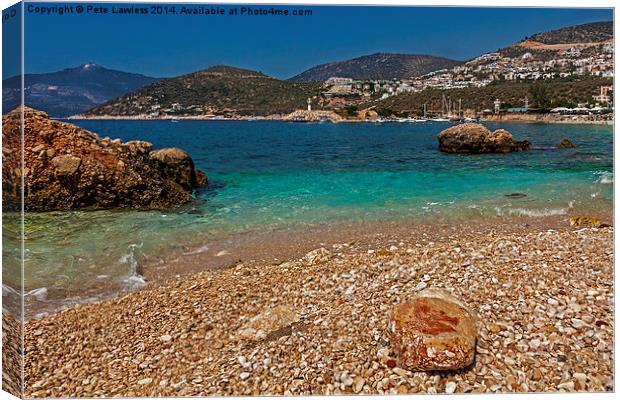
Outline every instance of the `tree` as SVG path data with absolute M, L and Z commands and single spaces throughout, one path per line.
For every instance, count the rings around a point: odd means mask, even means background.
M 545 83 L 538 81 L 531 85 L 529 92 L 532 97 L 533 103 L 536 108 L 543 109 L 547 109 L 551 106 L 551 102 L 548 85 Z
M 357 116 L 358 112 L 358 108 L 357 105 L 348 105 L 346 108 L 347 115 L 352 116 Z
M 398 117 L 401 113 L 398 112 L 389 107 L 379 107 L 375 109 L 379 116 L 382 117 L 389 117 L 396 116 Z

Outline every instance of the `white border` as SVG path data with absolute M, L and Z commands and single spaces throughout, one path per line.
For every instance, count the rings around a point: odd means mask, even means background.
M 615 16 L 615 2 L 611 0 L 523 0 L 519 1 L 495 0 L 460 1 L 454 0 L 441 0 L 440 4 L 429 1 L 403 0 L 391 0 L 382 2 L 367 0 L 315 0 L 311 1 L 293 0 L 272 0 L 268 1 L 254 0 L 228 1 L 194 1 L 172 0 L 163 1 L 151 0 L 135 0 L 131 1 L 84 1 L 92 3 L 98 2 L 115 3 L 191 3 L 214 4 L 292 4 L 317 5 L 360 5 L 383 6 L 427 6 L 437 7 L 441 6 L 480 7 L 543 7 L 566 8 L 614 8 L 614 33 L 619 32 Z M 616 398 L 615 394 L 605 393 L 548 393 L 543 394 L 497 394 L 493 395 L 483 394 L 476 394 L 458 395 L 470 399 L 493 399 L 497 398 L 506 399 L 519 399 L 540 398 L 544 400 L 567 399 L 603 399 Z M 614 317 L 614 388 L 617 384 L 615 372 L 619 370 L 618 344 L 615 340 L 615 333 L 618 327 L 618 322 Z M 376 396 L 363 396 L 364 399 L 373 400 L 389 398 L 398 399 L 414 399 L 422 395 L 404 395 Z M 614 180 L 618 162 L 616 155 L 620 147 L 619 141 L 614 137 Z M 352 399 L 356 396 L 312 396 L 311 399 L 317 398 L 334 399 Z M 4 9 L 16 3 L 16 1 L 6 0 L 0 0 L 0 7 Z M 615 290 L 618 286 L 619 281 L 617 271 L 614 267 L 614 305 L 615 303 Z M 0 394 L 0 400 L 16 399 L 2 390 Z M 618 197 L 620 190 L 614 182 L 614 210 L 615 212 L 615 201 Z M 453 395 L 433 395 L 433 398 L 454 399 Z M 67 3 L 72 1 L 59 1 L 29 0 L 29 2 L 58 2 Z M 278 398 L 294 400 L 305 396 L 299 396 L 290 397 L 284 396 Z M 614 89 L 614 104 L 618 104 L 618 94 Z M 614 226 L 618 227 L 618 218 L 614 212 Z M 618 65 L 618 54 L 616 50 L 614 65 Z M 614 233 L 614 249 L 617 248 L 617 238 Z M 256 397 L 236 397 L 247 399 L 256 399 Z M 2 56 L 0 51 L 0 66 Z

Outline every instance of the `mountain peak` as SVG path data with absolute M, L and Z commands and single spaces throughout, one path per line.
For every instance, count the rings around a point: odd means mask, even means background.
M 159 79 L 122 71 L 107 69 L 93 62 L 88 62 L 80 65 L 48 73 L 29 73 L 24 76 L 25 86 L 24 93 L 26 105 L 46 112 L 53 117 L 64 117 L 82 112 L 104 102 L 154 82 Z M 3 110 L 11 110 L 21 103 L 21 77 L 11 78 L 3 81 Z
M 216 65 L 196 72 L 194 73 L 204 74 L 223 75 L 233 77 L 268 77 L 261 72 L 227 65 Z
M 324 64 L 313 67 L 290 79 L 299 82 L 324 81 L 334 76 L 344 77 L 356 79 L 400 79 L 420 76 L 433 71 L 456 66 L 462 62 L 441 57 L 428 55 L 406 54 L 383 52 L 377 52 L 372 54 L 360 56 L 352 59 Z
M 79 66 L 84 70 L 91 69 L 95 69 L 102 68 L 102 67 L 95 63 L 86 63 Z

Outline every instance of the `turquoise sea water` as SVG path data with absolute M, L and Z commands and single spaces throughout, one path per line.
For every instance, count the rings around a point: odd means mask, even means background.
M 140 266 L 187 254 L 208 251 L 209 243 L 225 235 L 303 225 L 352 221 L 418 219 L 424 222 L 445 221 L 502 215 L 530 217 L 613 209 L 613 130 L 611 126 L 508 123 L 486 124 L 490 129 L 505 128 L 519 140 L 527 139 L 534 143 L 533 151 L 501 155 L 449 155 L 438 152 L 436 135 L 450 123 L 412 123 L 301 124 L 277 122 L 181 121 L 86 121 L 70 121 L 102 136 L 127 140 L 148 140 L 156 147 L 181 147 L 192 156 L 198 168 L 207 173 L 211 184 L 197 192 L 195 204 L 165 211 L 83 211 L 28 214 L 26 221 L 26 246 L 25 281 L 32 303 L 56 303 L 61 299 L 95 296 L 105 288 L 141 285 Z M 578 145 L 576 149 L 554 149 L 565 136 Z

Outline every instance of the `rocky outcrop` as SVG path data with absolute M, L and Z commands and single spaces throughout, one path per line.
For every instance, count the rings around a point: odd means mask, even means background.
M 435 289 L 428 289 L 418 294 L 413 300 L 395 306 L 390 323 L 393 349 L 397 356 L 399 365 L 403 368 L 416 371 L 453 370 L 463 368 L 471 364 L 474 359 L 477 334 L 475 319 L 472 313 L 460 302 L 445 292 Z
M 151 159 L 159 162 L 161 171 L 165 178 L 175 181 L 186 189 L 189 190 L 206 183 L 206 176 L 202 172 L 195 169 L 193 161 L 189 155 L 183 150 L 176 148 L 166 148 L 155 151 L 151 154 Z
M 438 135 L 439 145 L 439 149 L 444 152 L 451 153 L 481 154 L 484 153 L 505 153 L 529 150 L 532 146 L 530 142 L 526 140 L 522 141 L 514 141 L 512 134 L 505 130 L 499 129 L 492 132 L 481 124 L 473 123 L 466 123 L 447 128 Z
M 52 120 L 43 112 L 24 108 L 24 182 L 25 210 L 37 211 L 88 208 L 98 209 L 107 208 L 164 208 L 193 201 L 192 190 L 207 182 L 205 175 L 195 169 L 191 157 L 179 149 L 163 149 L 152 152 L 152 144 L 144 141 L 131 141 L 123 143 L 118 139 L 101 138 L 97 135 L 71 124 Z M 20 110 L 16 109 L 3 117 L 3 164 L 3 199 L 6 209 L 19 209 L 21 167 L 19 159 L 20 139 Z
M 570 141 L 570 140 L 565 138 L 557 145 L 555 146 L 558 148 L 575 148 L 576 146 L 575 144 Z

